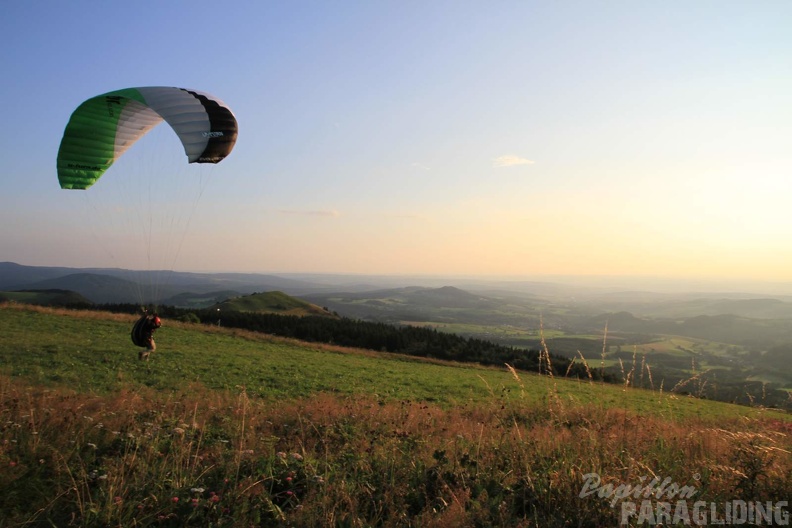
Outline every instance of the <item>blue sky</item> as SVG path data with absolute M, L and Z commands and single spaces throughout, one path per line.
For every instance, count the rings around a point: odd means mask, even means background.
M 381 2 L 39 2 L 6 2 L 0 24 L 6 44 L 0 58 L 4 81 L 0 93 L 6 105 L 0 139 L 5 147 L 0 182 L 0 259 L 32 265 L 171 267 L 182 270 L 537 276 L 550 275 L 624 275 L 792 281 L 792 3 L 784 1 L 556 2 L 385 1 Z M 112 167 L 88 197 L 58 188 L 55 163 L 60 137 L 72 111 L 85 99 L 117 88 L 168 84 L 207 91 L 227 102 L 239 119 L 240 137 L 230 158 L 198 175 L 199 189 L 175 190 L 163 183 L 172 171 L 151 161 L 172 153 L 179 162 L 186 160 L 166 132 Z M 132 235 L 141 221 L 136 206 L 164 218 L 145 229 L 169 248 Z M 143 195 L 136 188 L 112 189 L 126 171 L 150 181 Z M 173 237 L 166 216 L 190 217 Z

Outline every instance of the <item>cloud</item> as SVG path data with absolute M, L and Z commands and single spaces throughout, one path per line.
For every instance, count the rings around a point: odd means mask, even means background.
M 519 165 L 526 165 L 533 164 L 534 161 L 521 157 L 513 155 L 506 155 L 493 159 L 493 167 L 499 168 L 502 167 L 509 167 Z
M 382 216 L 386 218 L 424 221 L 430 218 L 423 214 L 417 213 L 382 213 Z
M 420 169 L 425 171 L 429 171 L 430 169 L 431 168 L 423 164 L 415 162 L 416 163 L 412 163 L 412 167 L 415 168 Z
M 276 211 L 282 214 L 302 216 L 311 216 L 334 217 L 339 217 L 340 213 L 335 210 L 294 210 L 280 209 Z

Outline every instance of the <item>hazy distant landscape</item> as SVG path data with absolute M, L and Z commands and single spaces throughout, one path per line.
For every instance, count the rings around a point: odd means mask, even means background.
M 0 299 L 51 305 L 78 304 L 139 303 L 150 296 L 155 279 L 167 285 L 157 287 L 158 305 L 197 310 L 210 308 L 224 314 L 233 310 L 301 315 L 334 315 L 350 319 L 424 328 L 523 349 L 540 350 L 544 344 L 552 354 L 573 360 L 619 379 L 638 376 L 647 388 L 678 391 L 708 398 L 789 408 L 792 394 L 792 297 L 746 292 L 698 292 L 640 291 L 547 282 L 518 282 L 410 277 L 290 276 L 255 274 L 208 274 L 169 272 L 165 282 L 158 272 L 94 269 L 46 268 L 1 263 L 0 272 Z M 266 302 L 251 294 L 269 292 Z

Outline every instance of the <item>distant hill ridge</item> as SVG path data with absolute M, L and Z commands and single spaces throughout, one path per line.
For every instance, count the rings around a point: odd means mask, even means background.
M 116 268 L 83 268 L 27 266 L 11 262 L 0 262 L 0 291 L 11 291 L 25 289 L 58 289 L 75 291 L 94 303 L 151 303 L 189 307 L 206 307 L 230 297 L 264 291 L 286 291 L 293 295 L 309 292 L 325 291 L 330 288 L 327 284 L 275 275 L 252 273 L 201 273 L 166 270 L 131 270 Z
M 60 277 L 42 280 L 33 284 L 31 289 L 42 290 L 49 290 L 56 289 L 73 291 L 85 297 L 95 303 L 107 303 L 116 301 L 120 295 L 134 299 L 140 286 L 131 281 L 107 275 L 102 275 L 91 273 L 74 273 Z

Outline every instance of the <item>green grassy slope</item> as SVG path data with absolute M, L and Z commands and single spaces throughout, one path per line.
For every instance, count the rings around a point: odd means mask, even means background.
M 771 415 L 782 418 L 785 414 L 709 401 L 611 385 L 543 377 L 521 372 L 519 381 L 506 370 L 446 364 L 409 357 L 296 342 L 253 333 L 220 328 L 185 324 L 167 320 L 155 336 L 159 348 L 150 362 L 138 362 L 137 352 L 128 335 L 135 317 L 92 312 L 65 312 L 0 305 L 0 324 L 4 330 L 4 338 L 0 343 L 0 372 L 41 384 L 65 384 L 78 391 L 115 391 L 130 385 L 146 386 L 159 390 L 179 390 L 196 383 L 211 389 L 233 389 L 244 386 L 248 393 L 264 398 L 305 397 L 322 391 L 345 394 L 363 394 L 387 400 L 404 399 L 435 402 L 447 405 L 501 398 L 518 398 L 531 402 L 543 402 L 550 394 L 572 404 L 613 407 L 670 418 Z

